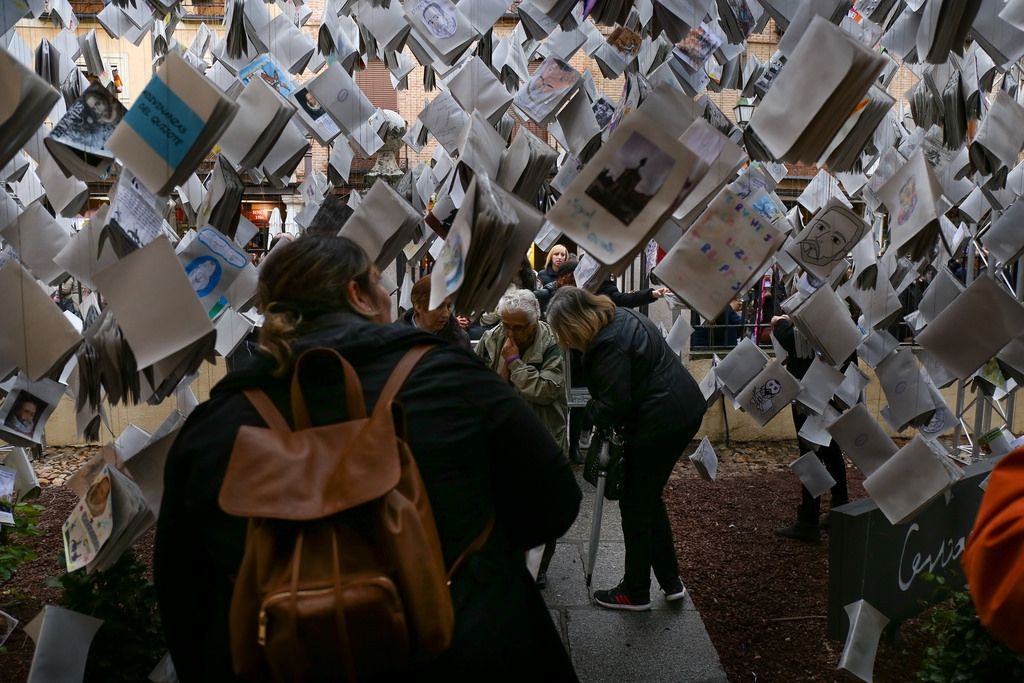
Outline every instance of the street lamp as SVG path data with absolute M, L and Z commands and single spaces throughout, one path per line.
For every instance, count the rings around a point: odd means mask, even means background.
M 748 122 L 749 122 L 754 110 L 754 105 L 752 99 L 745 97 L 740 97 L 733 109 L 736 116 L 736 120 L 740 127 L 745 127 Z

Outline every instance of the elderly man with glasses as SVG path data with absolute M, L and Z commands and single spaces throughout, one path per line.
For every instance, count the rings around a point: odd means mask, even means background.
M 564 453 L 568 453 L 566 437 L 567 408 L 563 354 L 550 327 L 540 319 L 540 307 L 533 292 L 521 289 L 508 291 L 500 300 L 496 311 L 501 323 L 484 333 L 475 349 L 490 368 L 511 384 L 518 394 L 526 401 L 557 443 L 561 445 Z M 555 549 L 555 538 L 545 546 L 537 579 L 538 585 L 542 587 L 546 584 L 546 569 Z

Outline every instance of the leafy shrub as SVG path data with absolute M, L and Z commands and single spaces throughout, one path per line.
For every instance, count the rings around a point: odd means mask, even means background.
M 21 564 L 36 559 L 36 554 L 32 548 L 19 541 L 39 535 L 38 522 L 43 507 L 35 504 L 24 504 L 14 506 L 13 511 L 15 522 L 14 526 L 0 526 L 0 586 L 8 581 Z M 11 591 L 5 590 L 0 595 L 0 607 L 7 598 L 12 597 Z M 6 653 L 6 646 L 0 646 L 0 654 Z M 17 599 L 16 594 L 13 598 Z
M 11 526 L 0 526 L 0 584 L 10 579 L 19 565 L 25 562 L 36 559 L 36 555 L 29 545 L 19 542 L 25 539 L 39 535 L 38 522 L 43 507 L 35 504 L 22 504 L 14 507 L 15 524 Z
M 929 577 L 947 597 L 944 602 L 931 609 L 921 629 L 935 638 L 937 644 L 927 648 L 917 680 L 927 683 L 940 683 L 998 681 L 1024 681 L 1024 658 L 993 637 L 982 625 L 966 588 L 955 591 L 950 590 L 942 577 Z
M 147 567 L 137 559 L 132 551 L 128 551 L 107 571 L 90 574 L 80 571 L 65 574 L 58 580 L 64 591 L 61 603 L 66 608 L 105 620 L 90 648 L 84 683 L 137 683 L 146 679 L 166 650 L 158 613 L 155 587 L 146 576 Z

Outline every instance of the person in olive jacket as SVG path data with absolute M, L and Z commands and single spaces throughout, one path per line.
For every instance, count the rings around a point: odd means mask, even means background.
M 440 342 L 437 337 L 404 324 L 390 324 L 391 304 L 376 267 L 359 246 L 342 236 L 305 236 L 274 250 L 261 267 L 258 295 L 264 317 L 258 361 L 246 370 L 229 374 L 188 418 L 167 459 L 163 497 L 157 531 L 154 568 L 161 618 L 170 652 L 181 683 L 233 681 L 228 635 L 228 609 L 245 542 L 247 519 L 228 516 L 218 507 L 218 496 L 239 427 L 265 424 L 241 391 L 248 388 L 264 389 L 289 421 L 288 382 L 292 360 L 304 349 L 323 346 L 337 349 L 356 369 L 370 411 L 397 361 L 414 345 L 434 346 L 416 366 L 396 397 L 406 418 L 406 437 L 428 492 L 446 563 L 450 566 L 493 519 L 493 529 L 485 545 L 462 565 L 450 584 L 456 617 L 452 648 L 414 673 L 418 680 L 521 680 L 536 673 L 537 662 L 545 662 L 545 675 L 553 680 L 577 680 L 570 658 L 525 565 L 524 551 L 566 532 L 577 515 L 582 495 L 567 459 L 541 423 L 511 387 L 466 350 Z M 314 426 L 344 420 L 344 407 L 338 398 L 343 382 L 338 364 L 315 364 L 303 372 L 303 389 Z
M 548 321 L 563 347 L 583 352 L 583 369 L 592 400 L 589 409 L 598 428 L 618 430 L 625 442 L 625 474 L 620 506 L 626 554 L 624 577 L 616 588 L 594 591 L 595 603 L 604 607 L 637 611 L 650 609 L 650 578 L 651 568 L 669 601 L 685 597 L 662 492 L 677 460 L 699 429 L 707 405 L 697 384 L 648 318 L 631 310 L 616 307 L 610 299 L 573 287 L 562 287 L 554 295 L 548 309 Z

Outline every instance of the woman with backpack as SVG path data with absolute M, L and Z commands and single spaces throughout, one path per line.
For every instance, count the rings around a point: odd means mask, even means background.
M 390 325 L 391 301 L 370 258 L 352 240 L 332 235 L 308 235 L 275 249 L 262 264 L 257 295 L 264 319 L 257 361 L 245 370 L 229 374 L 187 419 L 167 459 L 163 502 L 158 522 L 154 568 L 163 628 L 181 682 L 245 680 L 233 673 L 232 646 L 236 641 L 232 592 L 243 582 L 239 574 L 247 539 L 247 518 L 224 513 L 218 501 L 232 459 L 236 444 L 270 426 L 248 397 L 262 391 L 292 429 L 307 423 L 318 430 L 351 419 L 352 403 L 346 408 L 346 383 L 337 359 L 315 356 L 316 364 L 304 361 L 298 385 L 309 415 L 293 415 L 290 387 L 295 360 L 305 350 L 323 347 L 336 351 L 355 369 L 369 415 L 398 364 L 413 347 L 431 346 L 396 392 L 396 433 L 404 435 L 428 496 L 446 569 L 470 551 L 449 585 L 455 622 L 449 647 L 438 657 L 403 660 L 397 643 L 394 658 L 368 676 L 357 669 L 360 680 L 518 679 L 535 674 L 536 661 L 545 661 L 551 680 L 576 680 L 571 661 L 525 565 L 523 552 L 565 532 L 577 516 L 581 494 L 569 464 L 558 445 L 514 390 L 464 349 L 440 343 L 437 337 L 407 325 Z M 249 624 L 253 637 L 242 646 L 258 648 L 280 636 L 280 624 L 263 618 L 262 610 L 259 624 Z M 310 666 L 333 652 L 302 650 L 311 642 L 301 638 L 290 644 L 299 665 Z M 359 639 L 376 635 L 366 624 L 339 617 L 337 631 Z M 280 469 L 297 454 L 280 453 Z M 345 547 L 333 549 L 345 569 Z M 358 482 L 339 481 L 341 487 L 359 490 Z M 252 501 L 256 507 L 276 501 Z
M 699 429 L 707 406 L 699 387 L 648 318 L 627 308 L 617 308 L 611 299 L 574 287 L 559 288 L 548 307 L 548 322 L 562 346 L 582 353 L 582 367 L 592 399 L 588 407 L 597 428 L 617 430 L 624 440 L 624 476 L 620 507 L 626 555 L 624 577 L 616 588 L 594 591 L 594 601 L 602 607 L 634 611 L 650 610 L 650 576 L 652 568 L 667 600 L 674 601 L 685 597 L 662 491 L 680 455 Z

